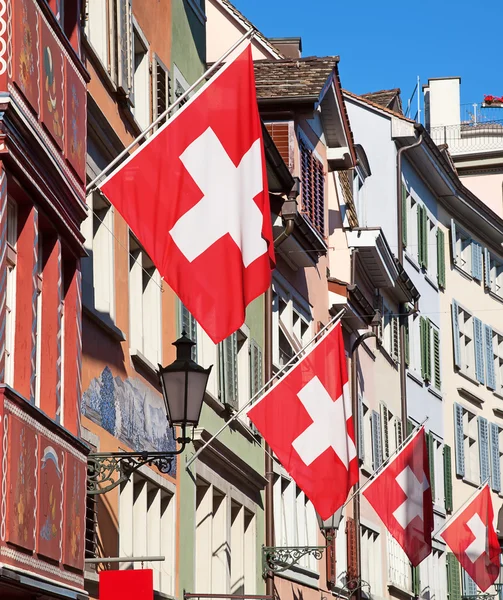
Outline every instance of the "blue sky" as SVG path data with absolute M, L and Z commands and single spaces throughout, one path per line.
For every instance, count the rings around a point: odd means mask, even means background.
M 503 1 L 497 0 L 488 3 L 470 0 L 419 0 L 415 2 L 381 2 L 373 0 L 230 0 L 267 37 L 302 36 L 303 56 L 341 55 L 340 72 L 343 87 L 357 93 L 400 87 L 404 105 L 412 93 L 418 75 L 423 85 L 429 77 L 461 76 L 461 103 L 482 102 L 484 94 L 503 95 L 503 42 L 501 34 L 501 25 L 503 21 Z

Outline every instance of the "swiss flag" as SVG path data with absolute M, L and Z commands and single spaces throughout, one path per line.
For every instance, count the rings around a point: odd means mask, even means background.
M 311 501 L 315 509 L 323 519 L 328 519 L 345 502 L 350 488 L 358 481 L 358 465 L 354 439 L 354 433 L 345 354 L 341 325 L 337 324 L 284 376 L 248 411 L 248 415 L 278 458 L 280 462 Z
M 500 547 L 493 523 L 494 516 L 489 486 L 485 485 L 464 510 L 450 520 L 448 525 L 441 535 L 464 569 L 484 593 L 499 577 L 500 564 Z
M 221 342 L 244 323 L 246 306 L 269 288 L 274 260 L 271 220 L 261 125 L 257 105 L 251 48 L 249 43 L 245 50 L 222 68 L 200 91 L 108 178 L 99 187 L 121 214 L 164 278 L 215 343 Z
M 420 429 L 362 493 L 365 496 L 387 528 L 403 549 L 414 567 L 432 552 L 431 534 L 433 530 L 433 509 L 426 441 L 424 427 Z

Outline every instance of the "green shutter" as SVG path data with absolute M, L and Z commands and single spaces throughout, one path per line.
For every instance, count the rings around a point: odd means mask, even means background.
M 402 239 L 404 247 L 408 246 L 407 245 L 407 189 L 403 182 L 402 184 Z
M 405 346 L 404 350 L 405 354 L 405 363 L 407 367 L 410 365 L 410 342 L 409 327 L 409 323 L 406 319 L 404 333 L 405 331 Z
M 437 240 L 437 279 L 439 287 L 445 288 L 445 279 L 446 275 L 445 270 L 445 237 L 444 233 L 441 229 L 437 228 L 437 232 L 436 236 Z
M 426 349 L 425 335 L 426 327 L 426 320 L 424 317 L 420 317 L 420 351 L 421 373 L 421 377 L 425 380 L 425 375 L 426 355 L 425 357 Z
M 432 381 L 431 364 L 432 366 L 431 335 L 431 330 L 432 328 L 430 320 L 427 318 L 425 321 L 425 360 L 426 358 L 425 370 L 426 380 L 430 382 Z
M 434 367 L 433 379 L 434 385 L 437 390 L 441 390 L 441 379 L 440 356 L 440 343 L 439 332 L 437 329 L 433 329 L 433 369 Z
M 413 422 L 409 419 L 407 419 L 407 438 L 412 434 L 415 428 L 415 426 Z
M 446 556 L 447 574 L 447 580 L 448 600 L 462 600 L 461 588 L 460 565 L 454 554 L 449 552 Z
M 423 219 L 422 215 L 423 211 L 423 207 L 419 204 L 417 204 L 417 220 L 418 234 L 417 238 L 418 240 L 418 262 L 421 267 L 423 263 Z
M 445 508 L 446 512 L 452 512 L 453 508 L 453 497 L 452 474 L 451 451 L 450 446 L 444 445 L 443 453 L 444 471 L 444 484 L 445 504 Z
M 427 433 L 426 436 L 427 445 L 428 463 L 429 461 L 430 478 L 431 492 L 434 500 L 435 494 L 435 463 L 434 459 L 435 443 L 432 433 Z
M 415 567 L 412 567 L 412 587 L 413 595 L 418 598 L 421 594 L 420 571 L 419 565 Z
M 237 410 L 238 406 L 238 387 L 237 352 L 237 334 L 234 333 L 220 343 L 220 390 L 222 402 Z
M 390 454 L 389 447 L 389 412 L 385 404 L 381 404 L 381 417 L 382 439 L 382 450 L 383 460 L 387 460 Z
M 427 209 L 423 205 L 422 214 L 422 244 L 423 248 L 422 257 L 422 262 L 421 267 L 422 265 L 426 270 L 428 266 L 428 236 L 429 230 L 427 214 Z

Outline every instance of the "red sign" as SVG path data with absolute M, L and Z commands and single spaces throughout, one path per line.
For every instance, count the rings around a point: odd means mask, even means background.
M 100 572 L 99 587 L 99 600 L 153 600 L 153 571 L 150 569 L 142 570 L 126 570 L 104 571 Z

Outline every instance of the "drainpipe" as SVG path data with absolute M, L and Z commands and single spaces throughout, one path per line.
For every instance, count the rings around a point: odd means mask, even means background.
M 272 548 L 275 544 L 274 531 L 274 467 L 271 448 L 265 443 L 265 475 L 267 482 L 265 489 L 265 545 Z M 285 229 L 273 242 L 276 249 L 293 232 L 297 210 L 297 204 L 296 200 L 300 192 L 300 178 L 294 177 L 295 181 L 288 195 L 288 199 L 282 205 L 282 215 L 285 222 Z M 265 308 L 264 361 L 265 381 L 269 381 L 272 377 L 272 286 L 269 286 L 265 294 Z M 273 573 L 268 572 L 266 580 L 266 594 L 271 597 L 275 596 Z
M 401 265 L 403 265 L 403 254 L 404 250 L 403 237 L 402 185 L 402 155 L 409 150 L 419 147 L 423 140 L 423 134 L 421 132 L 417 141 L 410 145 L 399 148 L 397 155 L 397 210 L 398 252 L 398 259 Z M 406 432 L 407 422 L 407 403 L 406 380 L 406 367 L 404 359 L 405 353 L 405 331 L 406 325 L 405 306 L 399 304 L 399 311 L 401 316 L 399 318 L 399 332 L 400 354 L 402 358 L 400 361 L 400 386 L 401 400 L 402 422 L 403 431 Z

